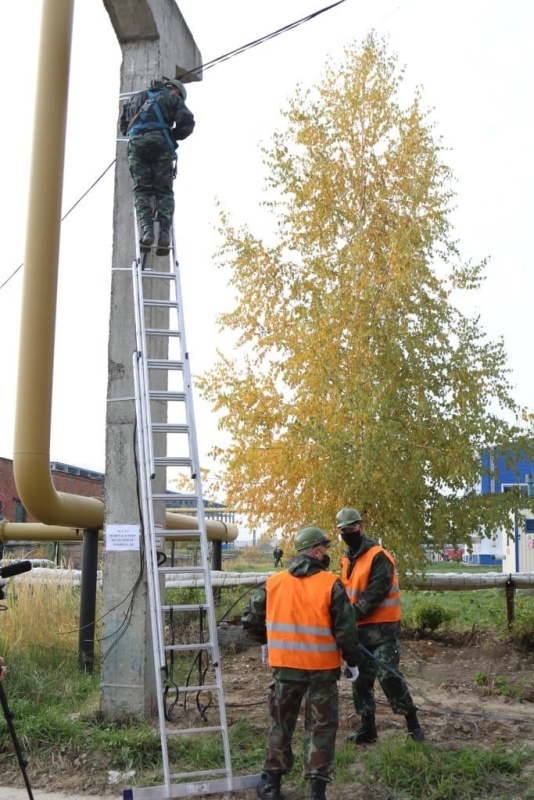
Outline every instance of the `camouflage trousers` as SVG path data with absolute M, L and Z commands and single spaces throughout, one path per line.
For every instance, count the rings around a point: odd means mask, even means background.
M 330 781 L 334 768 L 335 739 L 338 727 L 339 712 L 338 689 L 336 682 L 283 681 L 275 681 L 270 687 L 268 703 L 271 720 L 271 728 L 268 735 L 264 765 L 264 771 L 286 773 L 293 767 L 294 759 L 291 743 L 303 698 L 305 702 L 303 754 L 304 777 L 309 779 L 317 777 Z
M 155 142 L 142 144 L 142 136 L 139 143 L 134 137 L 128 146 L 128 158 L 129 168 L 133 183 L 134 202 L 138 219 L 157 218 L 171 222 L 174 214 L 174 195 L 173 191 L 174 169 L 174 158 L 167 143 L 160 145 Z
M 405 715 L 416 710 L 406 682 L 400 671 L 400 646 L 398 640 L 389 640 L 377 645 L 365 645 L 365 649 L 360 651 L 359 675 L 352 685 L 354 706 L 359 715 L 374 714 L 376 706 L 375 702 L 374 685 L 377 678 L 382 689 L 394 713 Z M 369 651 L 370 655 L 365 650 Z

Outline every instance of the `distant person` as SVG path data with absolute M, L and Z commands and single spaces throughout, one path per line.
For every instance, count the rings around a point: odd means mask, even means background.
M 4 665 L 4 658 L 0 656 L 0 681 L 2 681 L 6 675 L 7 669 Z
M 175 177 L 178 141 L 187 138 L 193 131 L 195 124 L 193 115 L 185 104 L 187 93 L 183 84 L 177 79 L 164 81 L 156 80 L 152 81 L 149 89 L 132 96 L 123 109 L 120 120 L 121 133 L 128 136 L 128 163 L 133 182 L 134 202 L 140 229 L 141 252 L 147 252 L 155 241 L 154 220 L 159 221 L 159 234 L 156 255 L 167 255 L 170 247 L 170 232 L 175 208 L 173 182 Z
M 268 701 L 271 720 L 262 775 L 257 788 L 257 796 L 263 800 L 281 800 L 281 777 L 291 770 L 294 760 L 291 744 L 303 699 L 305 701 L 303 759 L 304 777 L 310 781 L 312 800 L 325 800 L 327 783 L 333 780 L 335 741 L 338 727 L 338 694 L 337 681 L 340 677 L 341 656 L 347 664 L 347 678 L 356 679 L 359 654 L 357 631 L 351 606 L 341 580 L 327 571 L 330 561 L 328 550 L 332 543 L 321 529 L 307 526 L 295 535 L 296 562 L 288 569 L 272 574 L 263 585 L 254 591 L 242 615 L 243 628 L 253 640 L 268 647 L 268 662 L 274 672 Z
M 352 687 L 355 710 L 361 717 L 361 727 L 347 739 L 359 745 L 375 742 L 378 737 L 376 726 L 374 684 L 377 678 L 394 713 L 405 716 L 409 736 L 418 742 L 424 741 L 425 737 L 417 716 L 417 711 L 404 678 L 400 671 L 400 625 L 401 615 L 400 594 L 394 558 L 387 550 L 363 534 L 363 523 L 360 513 L 355 509 L 345 507 L 337 515 L 337 527 L 347 548 L 343 557 L 341 577 L 354 610 L 362 652 L 360 657 L 359 674 Z
M 282 566 L 283 549 L 276 547 L 273 551 L 274 567 Z

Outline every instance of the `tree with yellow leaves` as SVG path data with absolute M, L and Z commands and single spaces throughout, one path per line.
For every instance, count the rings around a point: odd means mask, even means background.
M 230 267 L 238 301 L 234 310 L 220 315 L 220 327 L 236 331 L 236 351 L 222 355 L 201 388 L 221 414 L 221 427 L 232 435 L 232 445 L 218 451 L 230 504 L 247 514 L 253 525 L 262 523 L 290 538 L 304 523 L 333 529 L 336 512 L 345 504 L 360 509 L 369 534 L 396 552 L 402 568 L 422 566 L 422 545 L 433 543 L 435 548 L 468 540 L 472 532 L 510 526 L 509 510 L 526 504 L 513 495 L 480 496 L 481 451 L 492 444 L 532 453 L 532 419 L 513 402 L 503 342 L 489 342 L 477 318 L 466 317 L 454 303 L 458 293 L 479 288 L 486 263 L 462 263 L 450 220 L 453 198 L 453 176 L 443 157 L 445 150 L 417 90 L 406 108 L 399 102 L 404 76 L 384 42 L 372 33 L 362 44 L 348 47 L 341 65 L 328 64 L 321 85 L 307 90 L 299 87 L 284 113 L 286 128 L 276 134 L 265 156 L 273 199 L 267 203 L 277 222 L 277 240 L 268 246 L 246 228 L 236 229 L 222 213 L 220 262 Z

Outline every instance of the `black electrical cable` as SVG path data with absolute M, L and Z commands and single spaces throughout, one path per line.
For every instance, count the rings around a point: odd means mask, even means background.
M 108 636 L 114 636 L 113 641 L 101 658 L 101 664 L 126 633 L 131 623 L 133 612 L 133 606 L 136 592 L 141 584 L 143 575 L 144 538 L 145 534 L 142 520 L 141 507 L 141 501 L 139 487 L 139 481 L 140 479 L 138 467 L 137 440 L 137 418 L 134 419 L 133 436 L 134 464 L 136 475 L 136 490 L 137 500 L 140 516 L 140 530 L 141 534 L 140 551 L 140 566 L 138 574 L 134 584 L 124 599 L 115 608 L 119 607 L 130 596 L 130 600 L 123 619 L 117 630 Z
M 267 579 L 266 579 L 252 586 L 247 588 L 237 599 L 225 612 L 218 621 L 218 625 L 225 619 L 233 608 L 248 594 L 264 584 Z
M 77 206 L 98 183 L 105 175 L 115 163 L 116 159 L 114 159 L 83 194 L 76 201 L 61 218 L 62 223 Z M 0 286 L 0 291 L 11 280 L 24 265 L 23 261 Z
M 309 14 L 302 18 L 286 25 L 268 34 L 239 47 L 225 54 L 211 60 L 190 71 L 180 74 L 180 79 L 202 72 L 250 49 L 266 42 L 305 23 L 341 4 L 347 0 L 336 0 L 338 1 Z
M 266 42 L 307 22 L 341 4 L 347 0 L 337 0 L 337 1 L 310 14 L 300 19 L 286 25 L 266 35 L 241 46 L 194 69 L 180 75 L 181 79 L 189 76 L 198 74 L 250 49 Z M 115 158 L 93 183 L 69 209 L 61 219 L 63 221 L 97 184 L 115 163 L 116 159 Z M 0 290 L 17 274 L 24 265 L 23 261 L 0 286 Z
M 375 660 L 397 677 L 403 679 L 410 688 L 426 702 L 435 707 L 435 709 L 427 709 L 418 707 L 418 711 L 425 713 L 434 713 L 444 715 L 472 717 L 495 721 L 518 722 L 524 722 L 530 724 L 534 724 L 534 719 L 520 719 L 499 715 L 490 715 L 480 712 L 458 711 L 454 709 L 438 710 L 442 708 L 439 704 L 429 698 L 421 691 L 415 687 L 403 676 L 394 668 L 376 656 L 363 645 L 359 643 L 359 648 L 369 657 Z

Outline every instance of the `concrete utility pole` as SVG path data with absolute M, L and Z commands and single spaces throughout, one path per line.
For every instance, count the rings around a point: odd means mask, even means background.
M 136 525 L 140 522 L 138 505 L 134 442 L 135 412 L 132 357 L 135 347 L 135 332 L 131 265 L 135 257 L 135 230 L 131 180 L 128 169 L 125 142 L 118 142 L 116 152 L 111 300 L 108 364 L 108 396 L 106 438 L 106 480 L 105 525 Z M 140 717 L 155 711 L 155 689 L 146 578 L 142 571 L 140 550 L 104 550 L 103 593 L 104 632 L 101 695 L 101 712 L 107 718 Z M 201 57 L 193 38 L 174 0 L 103 0 L 122 49 L 121 94 L 144 90 L 152 80 L 163 77 L 174 78 L 201 66 Z M 184 80 L 200 80 L 197 74 Z M 161 407 L 161 416 L 165 418 L 166 408 Z M 164 260 L 159 258 L 159 270 Z M 155 521 L 163 525 L 164 519 Z

